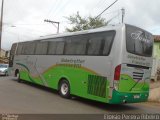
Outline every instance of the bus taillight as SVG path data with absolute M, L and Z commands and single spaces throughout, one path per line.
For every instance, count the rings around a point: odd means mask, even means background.
M 118 81 L 120 78 L 121 66 L 122 65 L 118 65 L 115 69 L 114 77 L 115 78 L 113 79 Z

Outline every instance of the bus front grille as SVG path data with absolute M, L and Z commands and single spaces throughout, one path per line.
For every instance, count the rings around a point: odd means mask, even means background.
M 93 75 L 88 75 L 88 94 L 94 95 L 97 96 L 105 98 L 106 96 L 106 86 L 107 78 L 105 77 Z

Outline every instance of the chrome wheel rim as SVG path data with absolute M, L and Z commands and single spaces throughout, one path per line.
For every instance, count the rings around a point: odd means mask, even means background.
M 69 89 L 67 84 L 65 83 L 64 82 L 61 86 L 61 92 L 64 96 L 65 95 L 67 94 Z

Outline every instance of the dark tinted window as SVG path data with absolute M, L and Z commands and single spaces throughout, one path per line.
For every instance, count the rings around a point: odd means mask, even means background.
M 72 54 L 75 55 L 84 55 L 86 51 L 87 39 L 88 38 L 83 35 L 79 35 L 77 36 L 67 37 L 66 39 L 65 48 L 65 52 L 64 50 L 65 54 L 72 55 Z
M 49 46 L 48 50 L 48 54 L 54 54 L 52 55 L 56 54 L 57 42 L 56 41 L 50 42 L 49 43 L 48 48 Z
M 22 54 L 27 55 L 33 55 L 35 50 L 35 44 L 36 46 L 35 42 L 25 42 L 27 43 L 23 43 L 23 45 Z
M 11 48 L 10 54 L 13 55 L 15 54 L 17 47 L 18 44 L 16 43 L 14 43 Z
M 39 55 L 43 55 L 47 54 L 48 42 L 37 42 L 36 47 L 35 54 Z
M 96 34 L 97 35 L 93 34 L 95 35 L 91 35 L 89 40 L 89 44 L 88 47 L 89 45 L 87 54 L 90 55 L 99 55 L 100 54 L 100 50 L 102 43 L 103 37 L 100 36 Z
M 64 50 L 64 43 L 65 45 L 64 41 L 57 41 L 56 54 L 58 55 L 62 55 Z
M 23 45 L 23 43 L 19 43 L 18 46 L 16 54 L 19 55 L 22 53 Z
M 139 28 L 133 26 L 127 25 L 126 26 L 126 35 L 127 51 L 131 53 L 143 56 L 152 56 L 153 40 L 153 36 L 149 33 Z
M 63 54 L 64 48 L 64 38 L 57 38 L 53 39 L 53 41 L 50 41 L 48 47 L 48 54 L 54 55 L 55 54 L 59 55 Z
M 106 32 L 106 34 L 104 38 L 105 38 L 104 48 L 103 51 L 103 55 L 108 55 L 111 49 L 113 40 L 115 36 L 115 32 L 111 31 L 112 32 Z
M 107 32 L 93 33 L 88 34 L 71 36 L 60 38 L 53 38 L 49 40 L 44 41 L 40 41 L 28 42 L 20 43 L 19 46 L 17 54 L 31 55 L 35 54 L 39 55 L 43 55 L 47 54 L 52 55 L 64 55 L 62 54 L 69 55 L 103 55 L 108 55 L 111 49 L 111 48 L 115 34 L 115 31 L 105 31 Z
M 87 54 L 90 55 L 108 55 L 110 51 L 112 44 L 115 34 L 115 31 L 107 31 L 109 32 L 105 32 L 90 34 L 89 37 L 88 51 Z
M 17 43 L 14 43 L 11 48 L 9 60 L 9 67 L 12 67 L 13 65 L 13 63 L 15 52 L 17 48 Z

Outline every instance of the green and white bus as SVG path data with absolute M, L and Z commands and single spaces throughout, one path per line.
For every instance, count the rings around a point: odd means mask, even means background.
M 151 74 L 152 59 L 153 37 L 150 33 L 140 28 L 131 25 L 125 24 L 114 26 L 108 26 L 96 29 L 77 32 L 60 34 L 41 38 L 36 40 L 16 43 L 12 45 L 9 64 L 10 68 L 10 74 L 16 76 L 19 81 L 23 80 L 58 90 L 60 95 L 65 98 L 68 98 L 72 95 L 78 96 L 89 99 L 106 103 L 114 104 L 129 103 L 142 102 L 147 101 L 149 94 L 149 86 Z

